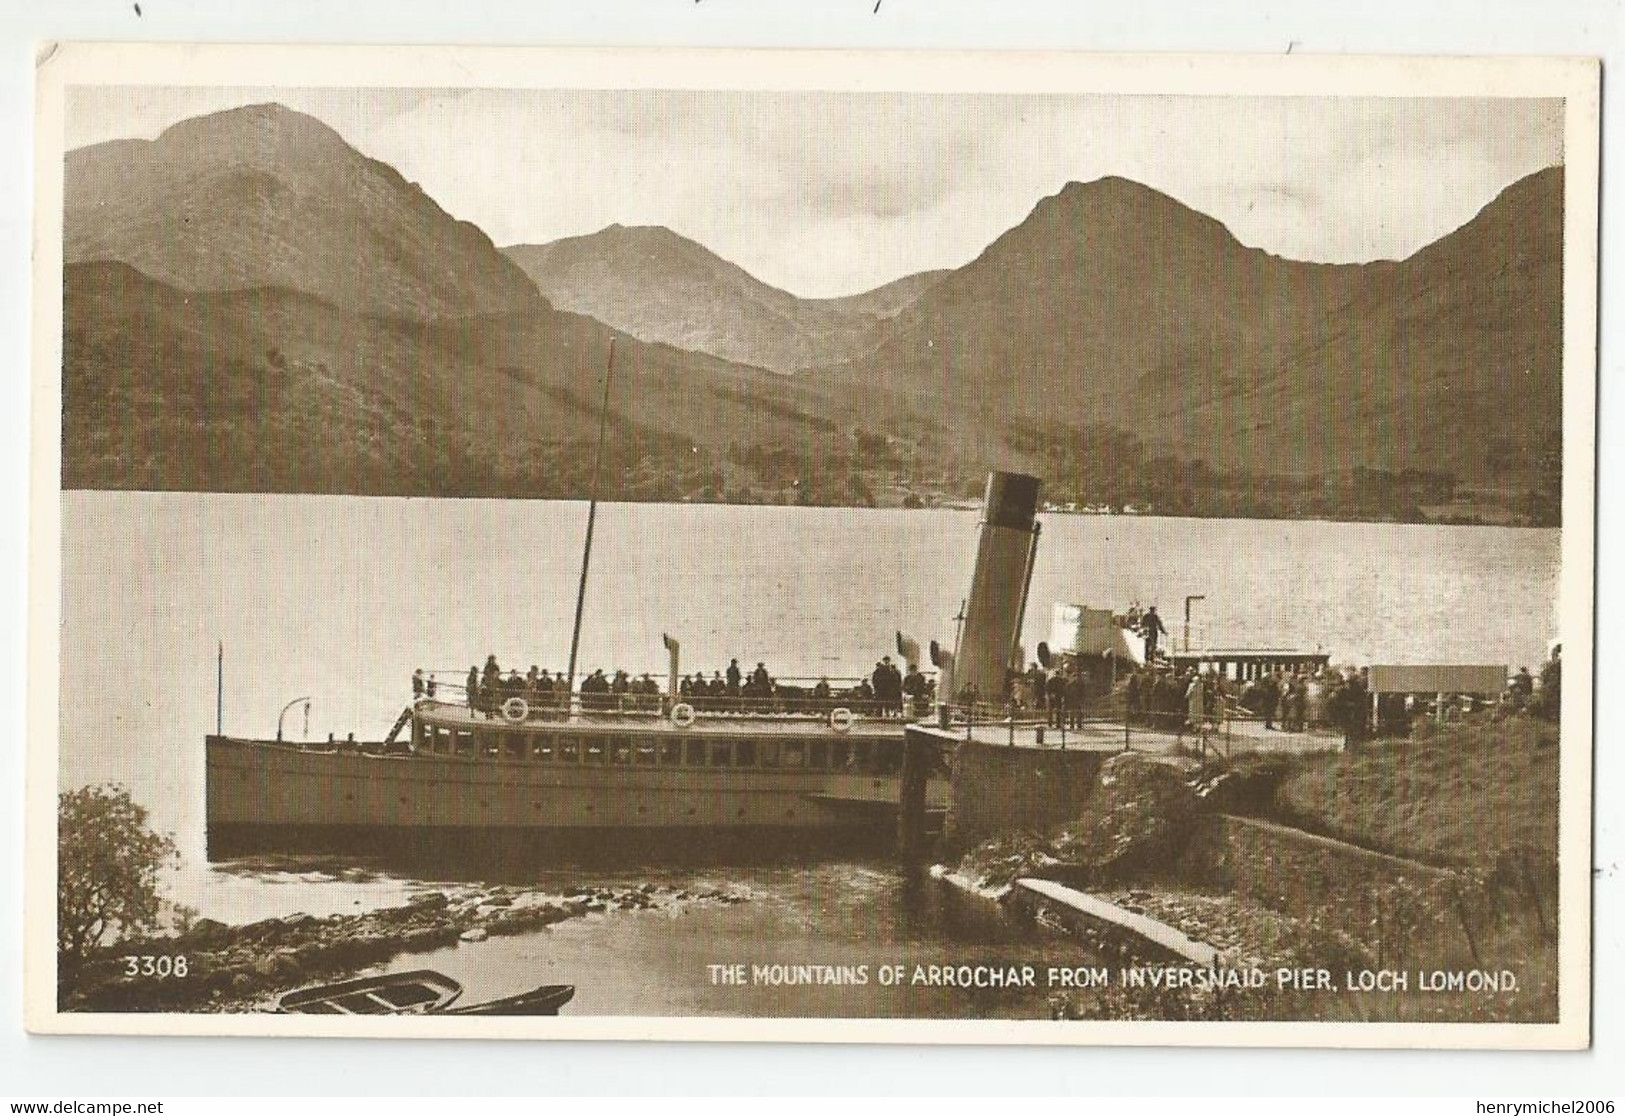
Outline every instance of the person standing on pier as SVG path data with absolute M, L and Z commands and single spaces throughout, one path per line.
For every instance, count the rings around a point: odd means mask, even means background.
M 1144 691 L 1141 671 L 1137 669 L 1129 674 L 1124 686 L 1125 716 L 1129 724 L 1135 724 L 1139 721 Z
M 1063 729 L 1067 723 L 1067 681 L 1063 672 L 1058 667 L 1051 671 L 1045 683 L 1045 695 L 1048 712 L 1048 724 L 1057 729 Z

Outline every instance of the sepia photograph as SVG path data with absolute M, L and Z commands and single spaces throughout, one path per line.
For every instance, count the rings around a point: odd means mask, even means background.
M 1588 1044 L 1599 67 L 1585 60 L 1131 58 L 1069 54 L 115 46 L 52 47 L 39 66 L 27 929 L 30 1028 L 121 1033 L 1568 1048 Z

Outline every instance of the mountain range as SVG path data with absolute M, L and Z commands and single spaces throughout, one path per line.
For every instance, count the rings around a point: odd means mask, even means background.
M 599 232 L 538 245 L 513 245 L 502 250 L 531 278 L 538 290 L 558 308 L 586 314 L 642 340 L 663 343 L 785 373 L 838 362 L 873 345 L 878 325 L 911 304 L 945 272 L 935 271 L 908 276 L 866 293 L 841 298 L 804 299 L 767 284 L 699 244 L 661 226 L 627 227 L 613 224 Z
M 1037 470 L 1057 496 L 1191 513 L 1420 517 L 1426 504 L 1524 522 L 1551 519 L 1561 442 L 1562 168 L 1552 167 L 1513 184 L 1464 226 L 1405 260 L 1333 265 L 1286 260 L 1240 244 L 1221 223 L 1147 187 L 1118 177 L 1066 185 L 960 269 L 917 274 L 848 299 L 804 299 L 773 287 L 668 228 L 612 226 L 584 237 L 500 249 L 386 164 L 365 157 L 319 120 L 275 105 L 255 105 L 180 122 L 154 140 L 117 140 L 68 153 L 65 208 L 63 482 L 66 487 L 292 491 L 557 497 L 585 495 L 608 349 L 616 341 L 606 473 L 610 494 L 633 499 L 785 500 L 822 503 L 923 502 L 967 496 L 989 465 Z

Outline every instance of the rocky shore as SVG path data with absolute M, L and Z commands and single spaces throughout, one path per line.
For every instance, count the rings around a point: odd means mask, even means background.
M 58 995 L 61 1011 L 215 1012 L 272 1010 L 281 993 L 310 984 L 341 979 L 404 954 L 434 951 L 458 942 L 477 943 L 491 937 L 530 933 L 568 919 L 609 912 L 672 909 L 690 905 L 746 902 L 743 894 L 718 890 L 687 890 L 647 885 L 582 887 L 560 894 L 511 887 L 451 887 L 420 892 L 403 905 L 356 915 L 315 916 L 301 913 L 235 926 L 202 917 L 177 935 L 118 943 L 95 952 L 76 966 L 65 964 Z

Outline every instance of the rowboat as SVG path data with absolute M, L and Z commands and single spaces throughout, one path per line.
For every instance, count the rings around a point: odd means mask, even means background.
M 365 977 L 289 992 L 280 998 L 278 1008 L 284 1014 L 388 1015 L 536 1016 L 557 1015 L 561 1007 L 572 999 L 576 990 L 570 985 L 542 985 L 528 991 L 476 1004 L 452 1007 L 464 989 L 458 981 L 432 970 L 417 970 Z
M 548 1016 L 557 1015 L 561 1007 L 573 998 L 576 989 L 571 985 L 542 985 L 530 991 L 486 1002 L 447 1009 L 440 1014 L 467 1016 Z
M 293 1014 L 389 1015 L 428 1014 L 445 1010 L 461 995 L 463 988 L 457 981 L 430 970 L 416 970 L 407 972 L 364 977 L 290 992 L 281 997 L 278 1005 L 281 1012 Z

